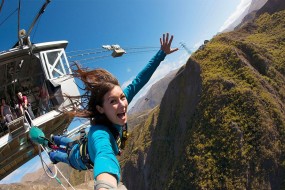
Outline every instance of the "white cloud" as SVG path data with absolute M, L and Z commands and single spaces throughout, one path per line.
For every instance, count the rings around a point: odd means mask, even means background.
M 183 54 L 179 57 L 178 57 L 177 61 L 171 61 L 167 60 L 167 59 L 162 62 L 148 82 L 134 98 L 130 104 L 128 110 L 129 110 L 134 106 L 138 99 L 144 96 L 148 91 L 151 87 L 151 86 L 164 77 L 170 72 L 181 67 L 183 65 L 184 65 L 189 57 L 189 54 L 185 53 L 186 54 Z M 124 83 L 122 86 L 122 88 L 126 87 L 129 83 L 130 84 L 134 77 L 132 77 L 132 78 L 125 82 Z
M 222 26 L 219 31 L 221 32 L 222 31 L 226 29 L 227 28 L 237 20 L 242 14 L 250 5 L 252 0 L 241 0 L 240 4 L 238 5 L 236 9 L 224 23 Z

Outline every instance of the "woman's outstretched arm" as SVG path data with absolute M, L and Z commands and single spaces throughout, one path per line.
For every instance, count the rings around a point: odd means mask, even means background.
M 163 61 L 166 56 L 167 55 L 172 53 L 178 50 L 178 48 L 176 48 L 172 49 L 171 46 L 173 38 L 173 34 L 169 39 L 169 33 L 165 34 L 167 35 L 163 34 L 164 35 L 160 39 L 161 48 L 160 49 L 144 68 L 136 77 L 132 82 L 132 83 L 127 86 L 124 90 L 124 93 L 126 96 L 129 104 L 131 102 L 133 98 L 149 80 L 161 62 L 162 61 Z

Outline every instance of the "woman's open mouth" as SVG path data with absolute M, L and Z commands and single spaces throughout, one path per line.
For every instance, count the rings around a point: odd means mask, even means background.
M 121 119 L 124 119 L 126 114 L 125 112 L 124 113 L 120 113 L 116 115 Z

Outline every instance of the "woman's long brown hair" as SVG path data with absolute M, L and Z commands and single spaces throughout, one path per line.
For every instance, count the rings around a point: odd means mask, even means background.
M 66 112 L 71 116 L 76 117 L 86 118 L 90 118 L 91 124 L 102 124 L 110 126 L 112 124 L 109 119 L 104 115 L 106 114 L 101 114 L 96 108 L 97 104 L 102 107 L 103 105 L 104 96 L 108 91 L 112 90 L 115 86 L 119 86 L 119 82 L 111 73 L 104 69 L 98 68 L 93 70 L 89 70 L 85 68 L 80 67 L 78 63 L 75 63 L 76 69 L 73 70 L 73 76 L 79 79 L 83 82 L 84 87 L 80 89 L 82 89 L 85 93 L 79 96 L 67 96 L 73 104 L 73 111 Z M 79 107 L 78 102 L 73 100 L 79 100 Z

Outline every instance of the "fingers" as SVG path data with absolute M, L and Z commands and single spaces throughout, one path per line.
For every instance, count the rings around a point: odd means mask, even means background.
M 170 36 L 170 40 L 169 37 L 169 33 L 165 33 L 167 34 L 163 34 L 162 40 L 160 37 L 160 44 L 163 45 L 171 45 L 173 39 L 173 35 Z
M 178 50 L 178 48 L 174 48 L 176 49 L 173 49 L 169 52 L 172 53 Z
M 173 53 L 174 52 L 178 50 L 178 48 L 171 49 L 171 45 L 174 37 L 173 35 L 169 35 L 169 33 L 165 33 L 165 35 L 164 33 L 161 39 L 160 37 L 161 50 L 162 50 L 167 54 Z
M 170 47 L 173 39 L 173 35 L 171 35 L 169 42 Z
M 168 43 L 169 35 L 169 33 L 166 33 L 166 43 Z

